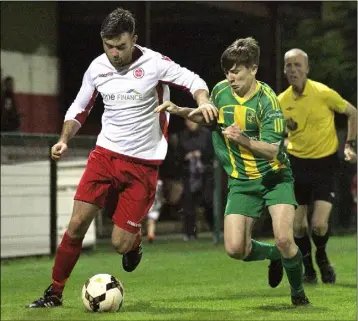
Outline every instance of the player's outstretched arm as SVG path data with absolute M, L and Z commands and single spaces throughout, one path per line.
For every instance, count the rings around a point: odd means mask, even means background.
M 67 150 L 68 149 L 67 144 L 70 139 L 75 136 L 75 135 L 81 126 L 79 122 L 75 120 L 66 120 L 63 126 L 61 135 L 58 142 L 51 148 L 51 156 L 53 160 L 58 161 Z
M 215 121 L 218 115 L 218 112 L 215 106 L 209 103 L 202 104 L 198 108 L 194 109 L 186 107 L 180 107 L 176 105 L 170 101 L 166 101 L 154 109 L 154 112 L 158 113 L 161 112 L 166 111 L 170 113 L 192 121 L 200 124 L 211 123 Z

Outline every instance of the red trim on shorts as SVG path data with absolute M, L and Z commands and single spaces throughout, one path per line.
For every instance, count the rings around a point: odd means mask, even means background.
M 97 98 L 98 93 L 97 89 L 95 89 L 87 105 L 86 104 L 85 110 L 80 113 L 76 115 L 75 119 L 81 123 L 81 125 L 83 125 L 91 110 L 95 102 L 96 96 Z
M 162 160 L 150 160 L 138 158 L 122 154 L 118 153 L 115 152 L 100 146 L 96 145 L 95 150 L 100 152 L 101 153 L 126 161 L 150 166 L 154 166 L 156 167 L 162 163 L 164 161 Z
M 164 112 L 160 112 L 159 119 L 160 126 L 162 133 L 167 141 L 168 141 L 168 125 L 169 125 L 167 120 L 166 113 Z M 158 96 L 158 100 L 159 104 L 162 104 L 163 102 L 164 91 L 162 82 L 159 82 L 157 86 L 156 87 L 157 94 Z

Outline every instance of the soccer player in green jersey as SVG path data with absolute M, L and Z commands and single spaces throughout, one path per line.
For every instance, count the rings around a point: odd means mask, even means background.
M 156 108 L 155 112 L 166 111 L 194 121 L 212 123 L 211 119 L 215 118 L 212 136 L 216 154 L 229 177 L 228 184 L 229 189 L 224 221 L 224 240 L 226 252 L 230 257 L 248 262 L 267 259 L 271 261 L 269 269 L 269 285 L 274 288 L 282 281 L 284 267 L 291 287 L 291 300 L 294 305 L 305 305 L 310 304 L 303 289 L 302 278 L 302 255 L 293 239 L 293 225 L 296 203 L 294 194 L 292 174 L 287 156 L 284 150 L 284 133 L 286 125 L 278 100 L 273 90 L 266 84 L 255 79 L 259 63 L 260 48 L 255 39 L 250 37 L 237 40 L 224 51 L 221 58 L 221 66 L 227 79 L 220 82 L 212 89 L 211 100 L 216 109 L 202 108 L 193 109 L 185 107 L 179 107 L 171 102 L 166 102 Z M 252 227 L 263 211 L 267 206 L 272 219 L 275 245 L 256 241 L 251 238 Z

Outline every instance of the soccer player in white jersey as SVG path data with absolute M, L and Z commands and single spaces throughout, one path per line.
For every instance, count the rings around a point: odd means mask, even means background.
M 60 139 L 52 148 L 52 159 L 59 160 L 66 151 L 68 141 L 76 134 L 88 115 L 99 92 L 102 97 L 105 108 L 102 118 L 102 129 L 98 137 L 95 149 L 90 154 L 85 170 L 75 194 L 73 212 L 67 229 L 57 250 L 52 275 L 52 282 L 42 297 L 27 306 L 31 308 L 53 307 L 62 305 L 62 293 L 66 283 L 80 255 L 83 239 L 91 223 L 100 210 L 109 204 L 113 211 L 113 219 L 112 243 L 116 252 L 122 255 L 122 265 L 125 271 L 132 272 L 138 265 L 142 257 L 141 238 L 141 223 L 151 206 L 155 196 L 158 173 L 158 167 L 166 156 L 167 148 L 167 131 L 169 116 L 168 112 L 154 113 L 154 109 L 165 100 L 169 100 L 168 84 L 173 84 L 190 91 L 199 106 L 194 110 L 193 117 L 200 114 L 209 122 L 217 116 L 217 109 L 210 104 L 207 85 L 198 75 L 180 66 L 161 54 L 136 44 L 135 19 L 129 11 L 119 8 L 109 14 L 102 23 L 100 35 L 103 43 L 104 53 L 92 61 L 84 75 L 82 85 L 76 98 L 67 111 Z

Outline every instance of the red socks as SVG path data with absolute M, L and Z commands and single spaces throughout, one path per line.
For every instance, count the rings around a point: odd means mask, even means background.
M 75 239 L 70 237 L 66 231 L 59 246 L 58 246 L 55 259 L 55 263 L 53 268 L 52 275 L 53 282 L 52 283 L 52 290 L 55 294 L 62 295 L 63 290 L 66 282 L 72 271 L 80 255 L 82 247 L 83 238 L 79 239 Z
M 76 264 L 81 252 L 83 239 L 75 239 L 70 237 L 66 231 L 59 246 L 58 247 L 56 253 L 55 262 L 52 273 L 52 292 L 58 295 L 62 295 L 63 290 L 66 282 L 70 275 L 73 269 Z M 136 250 L 141 243 L 142 239 L 142 233 L 140 230 L 136 235 L 135 241 L 132 247 L 132 250 Z

